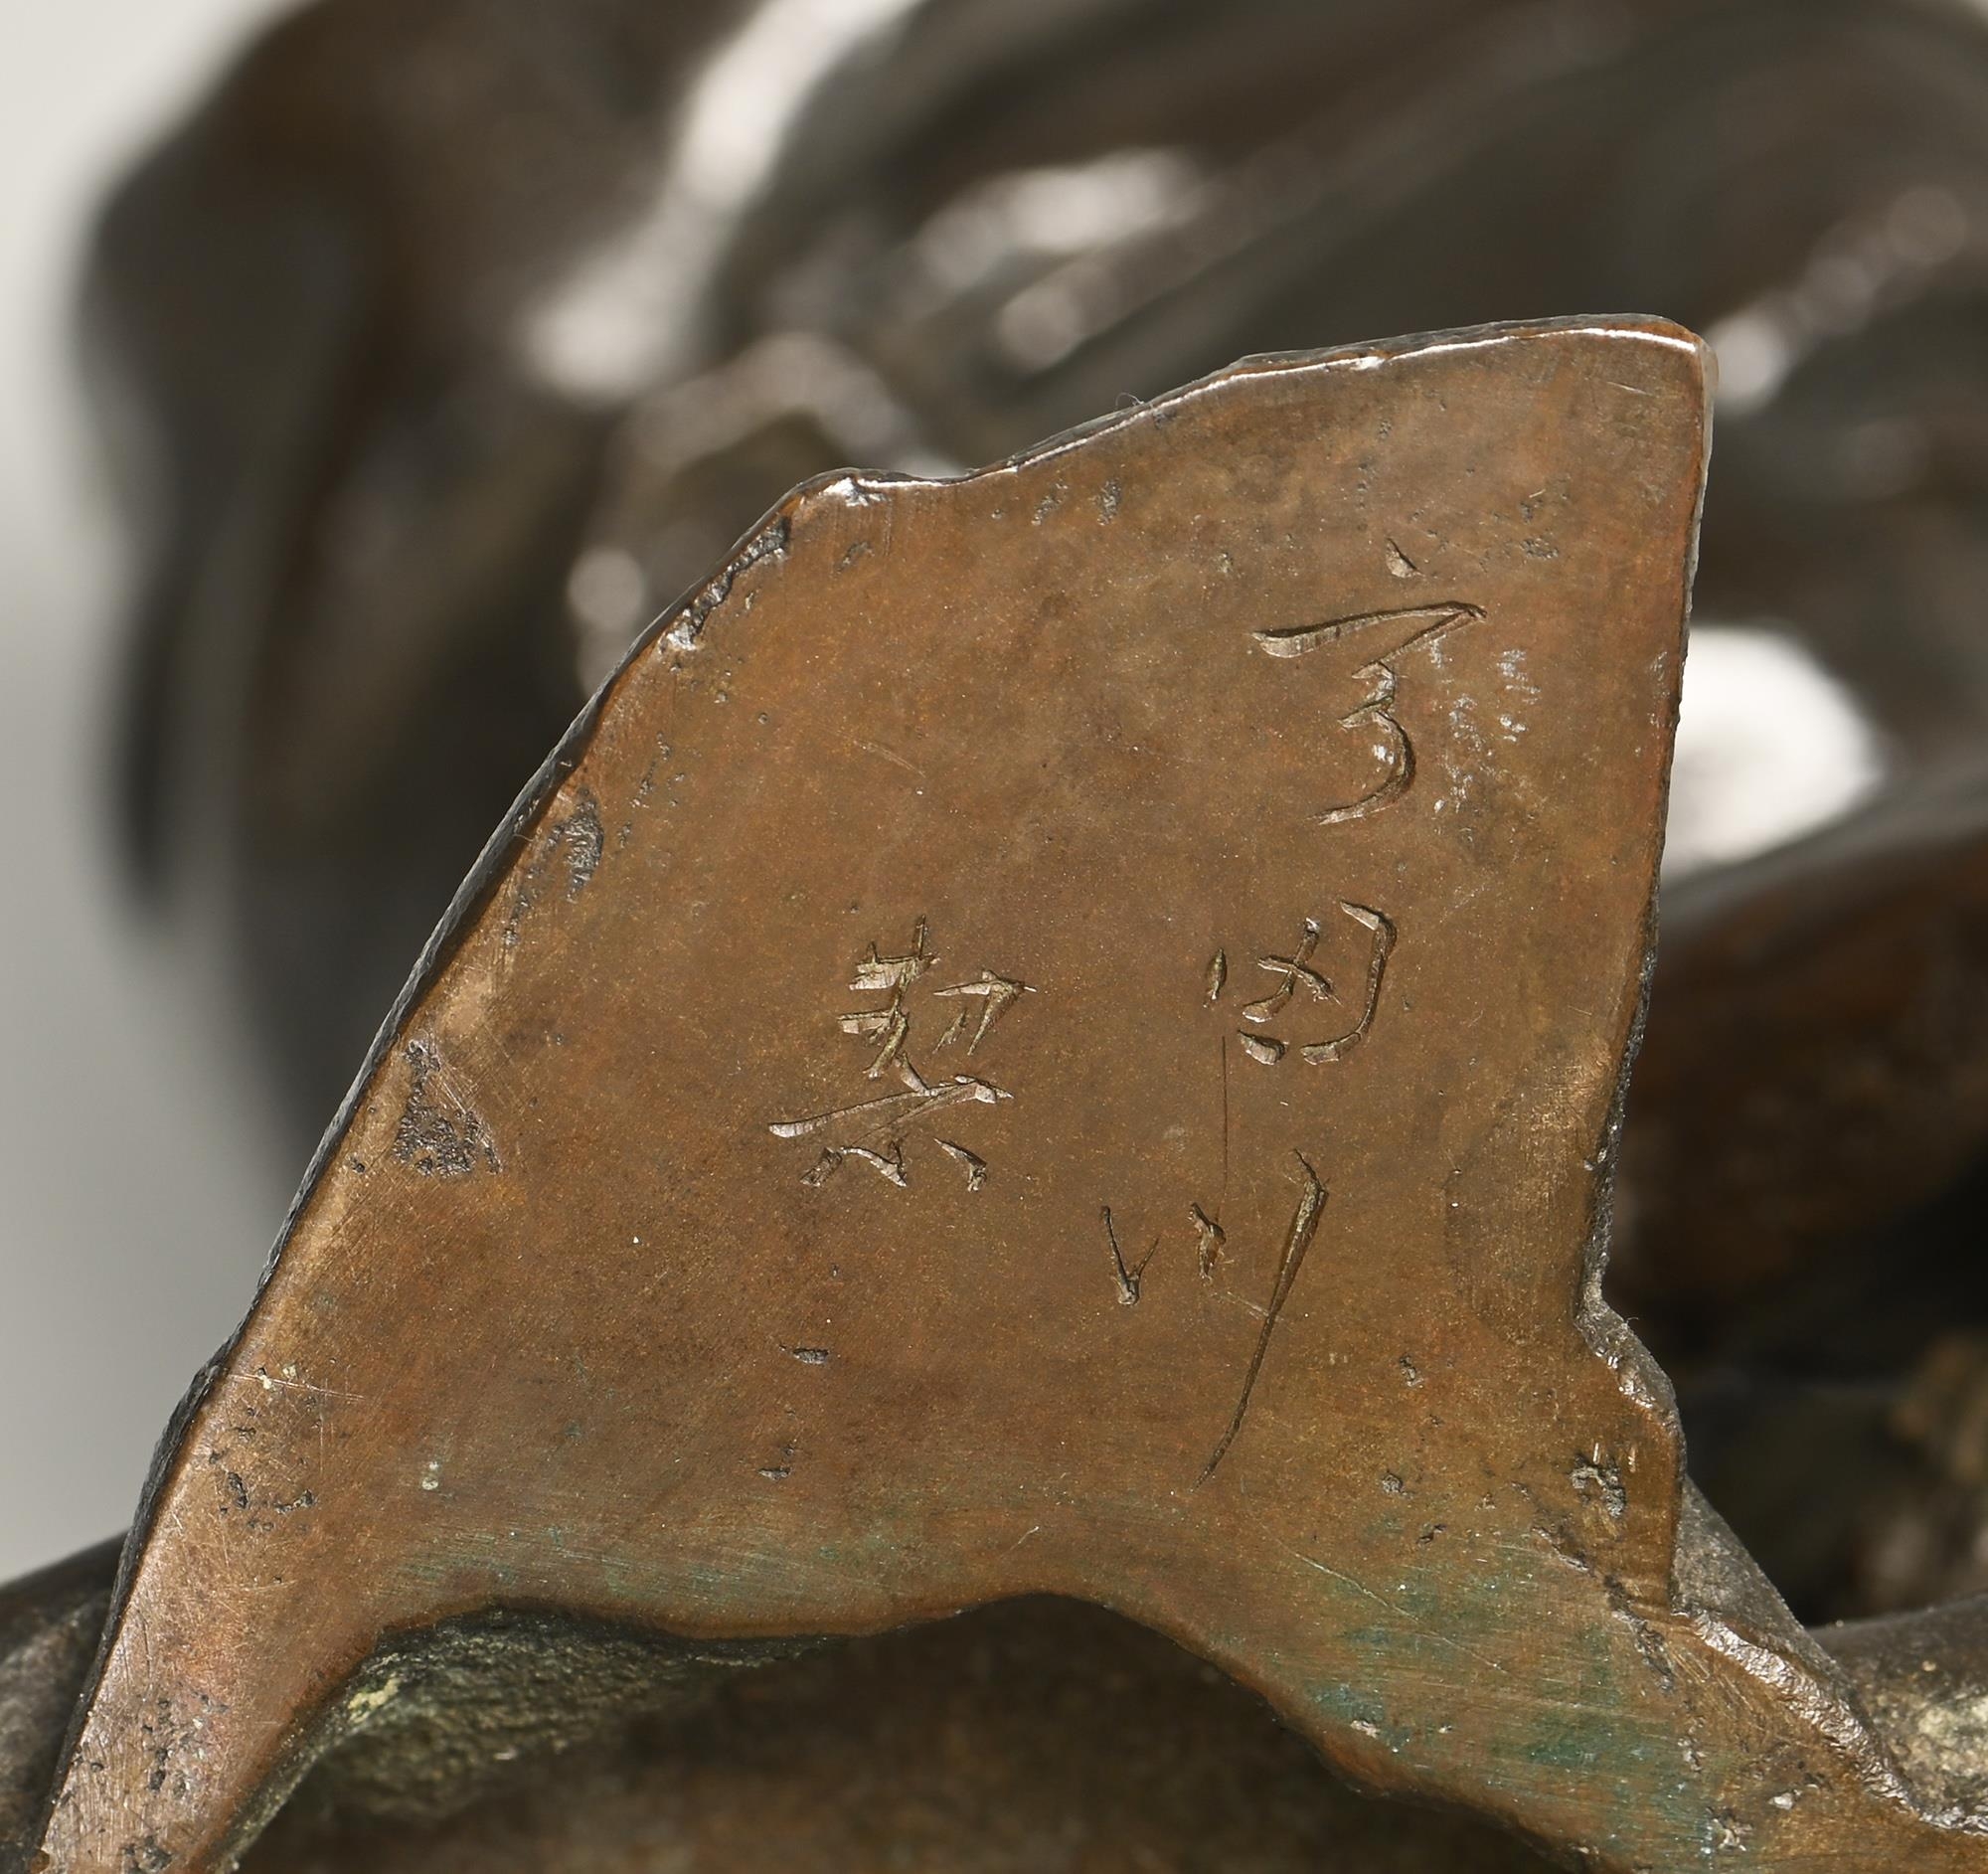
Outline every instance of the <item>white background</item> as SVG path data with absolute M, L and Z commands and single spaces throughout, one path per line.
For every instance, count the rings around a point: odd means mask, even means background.
M 5 0 L 0 6 L 0 1581 L 119 1530 L 128 1521 L 153 1441 L 194 1370 L 233 1327 L 267 1248 L 296 1168 L 276 1165 L 258 1114 L 229 1109 L 245 1083 L 198 1033 L 119 895 L 107 830 L 104 701 L 124 573 L 79 408 L 70 349 L 76 274 L 92 202 L 132 155 L 190 102 L 245 32 L 276 11 L 275 0 Z

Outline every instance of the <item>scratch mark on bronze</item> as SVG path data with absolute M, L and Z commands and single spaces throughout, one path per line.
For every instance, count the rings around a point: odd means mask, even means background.
M 1265 1318 L 1267 1311 L 1264 1306 L 1232 1289 L 1219 1290 L 1220 1299 L 1247 1314 L 1253 1319 L 1260 1322 Z
M 563 849 L 568 872 L 567 896 L 570 902 L 578 900 L 590 882 L 603 856 L 604 832 L 597 800 L 589 788 L 580 787 L 574 811 L 556 828 L 556 836 Z
M 710 617 L 729 597 L 739 577 L 755 564 L 769 558 L 783 555 L 788 551 L 790 531 L 788 520 L 783 516 L 776 519 L 743 547 L 728 564 L 689 600 L 676 622 L 663 635 L 661 644 L 683 652 L 695 649 Z
M 1226 1214 L 1230 1172 L 1231 1142 L 1231 1114 L 1228 1034 L 1223 1033 L 1219 1045 L 1221 1072 L 1222 1107 L 1222 1158 L 1217 1217 Z
M 1282 1252 L 1269 1303 L 1244 1378 L 1235 1412 L 1198 1480 L 1205 1483 L 1220 1465 L 1242 1430 L 1274 1333 L 1312 1242 L 1328 1193 L 1301 1152 L 1292 1152 L 1302 1173 L 1302 1186 Z
M 1206 994 L 1208 1003 L 1212 1005 L 1219 1001 L 1227 982 L 1228 968 L 1226 949 L 1218 949 L 1212 957 L 1205 973 Z
M 1590 1457 L 1582 1457 L 1573 1467 L 1570 1476 L 1576 1495 L 1586 1502 L 1598 1504 L 1612 1521 L 1620 1522 L 1627 1512 L 1628 1500 L 1619 1465 L 1604 1460 L 1598 1446 Z
M 1369 1588 L 1355 1578 L 1294 1549 L 1290 1554 L 1305 1565 L 1334 1580 L 1384 1609 L 1410 1629 L 1447 1647 L 1493 1671 L 1504 1674 L 1507 1669 L 1496 1660 L 1448 1634 L 1417 1621 L 1402 1608 Z
M 548 826 L 536 853 L 520 872 L 501 939 L 506 949 L 515 949 L 520 941 L 522 924 L 540 901 L 547 871 L 563 859 L 567 873 L 566 899 L 577 902 L 590 883 L 605 853 L 605 831 L 597 798 L 588 787 L 580 786 L 570 812 Z
M 230 1383 L 255 1386 L 265 1392 L 279 1391 L 300 1393 L 317 1401 L 330 1400 L 362 1404 L 367 1402 L 367 1396 L 322 1385 L 295 1377 L 292 1369 L 286 1367 L 280 1375 L 270 1375 L 265 1368 L 258 1366 L 252 1374 L 231 1373 L 222 1376 Z
M 431 1040 L 419 1039 L 409 1042 L 404 1052 L 413 1079 L 396 1130 L 393 1155 L 424 1176 L 455 1178 L 471 1174 L 480 1158 L 493 1173 L 502 1169 L 498 1153 L 485 1124 L 459 1092 Z
M 875 756 L 900 767 L 921 781 L 926 778 L 924 771 L 908 759 L 877 743 L 859 740 L 852 745 L 858 750 Z

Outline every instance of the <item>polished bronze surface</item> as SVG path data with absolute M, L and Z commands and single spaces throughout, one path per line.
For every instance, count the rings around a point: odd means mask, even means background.
M 317 1752 L 407 1698 L 433 1658 L 656 1643 L 671 1675 L 741 1666 L 799 1637 L 869 1632 L 1023 1594 L 1060 1593 L 1131 1616 L 1229 1670 L 1360 1780 L 1470 1805 L 1604 1867 L 1670 1867 L 1742 1850 L 1755 1867 L 1982 1866 L 1985 1851 L 1898 1774 L 1837 1675 L 1685 1482 L 1666 1382 L 1597 1291 L 1622 1087 L 1641 998 L 1707 419 L 1703 348 L 1674 326 L 1600 320 L 1260 360 L 959 482 L 833 478 L 792 496 L 641 643 L 494 841 L 328 1139 L 249 1321 L 202 1382 L 153 1487 L 43 1851 L 66 1874 L 225 1866 Z

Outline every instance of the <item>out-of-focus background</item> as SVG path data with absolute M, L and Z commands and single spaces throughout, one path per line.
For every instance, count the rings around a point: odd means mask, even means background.
M 618 652 L 789 485 L 830 467 L 960 470 L 1242 356 L 1492 319 L 1632 310 L 1680 317 L 1713 339 L 1724 375 L 1664 884 L 1665 942 L 1630 1112 L 1611 1290 L 1677 1378 L 1696 1474 L 1806 1619 L 1885 1611 L 1988 1587 L 1988 16 L 1977 0 L 481 0 L 75 1 L 0 14 L 0 781 L 13 835 L 0 916 L 0 1580 L 121 1527 L 171 1403 L 241 1312 L 305 1159 L 416 948 L 500 811 Z
M 229 1070 L 226 1039 L 204 1032 L 154 946 L 134 925 L 109 830 L 111 677 L 131 557 L 81 411 L 73 336 L 79 264 L 100 195 L 280 0 L 69 0 L 0 9 L 0 780 L 15 853 L 0 891 L 0 1579 L 114 1532 L 128 1520 L 151 1445 L 195 1368 L 234 1325 L 280 1217 L 287 1178 L 247 1077 Z

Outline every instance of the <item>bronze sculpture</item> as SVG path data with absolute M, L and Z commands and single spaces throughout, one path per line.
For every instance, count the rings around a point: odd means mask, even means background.
M 1742 1850 L 1759 1866 L 1977 1865 L 1986 1854 L 1945 1783 L 1899 1749 L 1686 1481 L 1665 1380 L 1598 1293 L 1626 1059 L 1639 1010 L 1709 399 L 1701 347 L 1674 327 L 1622 321 L 1502 329 L 1254 363 L 959 482 L 835 478 L 789 498 L 636 649 L 491 843 L 322 1151 L 254 1313 L 198 1387 L 154 1482 L 42 1846 L 57 1868 L 225 1867 L 323 1749 L 484 1653 L 573 1658 L 558 1680 L 584 1706 L 746 1665 L 797 1643 L 1045 1591 L 1110 1606 L 1214 1658 L 1365 1783 L 1462 1801 L 1594 1864 L 1630 1869 Z
M 1629 1152 L 1625 1256 L 1615 1281 L 1684 1380 L 1698 1468 L 1806 1612 L 1866 1613 L 1976 1587 L 1964 1338 L 1929 1342 L 1974 1223 L 1965 1188 L 1929 1217 L 1911 1207 L 1960 1176 L 1978 1145 L 1966 564 L 1971 379 L 1952 374 L 1939 425 L 1912 443 L 1928 371 L 1952 359 L 1974 290 L 1968 85 L 1979 33 L 1949 7 L 1635 8 L 1555 21 L 1511 7 L 1430 7 L 1378 38 L 1349 10 L 1265 11 L 1290 80 L 1275 110 L 1206 69 L 1223 33 L 1143 8 L 1148 72 L 1193 71 L 1189 93 L 1155 84 L 1095 129 L 1017 135 L 1057 110 L 996 77 L 929 12 L 797 102 L 792 155 L 704 288 L 712 350 L 647 361 L 619 394 L 520 373 L 478 318 L 567 278 L 615 217 L 564 216 L 675 119 L 663 83 L 751 22 L 713 13 L 698 47 L 600 8 L 515 40 L 475 6 L 413 26 L 414 72 L 443 73 L 449 47 L 480 46 L 484 85 L 374 92 L 358 48 L 382 26 L 351 5 L 320 8 L 270 46 L 128 204 L 106 249 L 106 296 L 157 391 L 200 511 L 182 516 L 154 609 L 172 682 L 147 693 L 164 744 L 240 751 L 206 774 L 169 759 L 162 810 L 215 825 L 278 1055 L 318 1100 L 381 996 L 337 924 L 348 913 L 398 970 L 431 887 L 543 746 L 641 601 L 697 575 L 751 504 L 844 454 L 975 460 L 1220 356 L 1221 331 L 1355 331 L 1524 303 L 1663 302 L 1707 321 L 1740 310 L 1777 346 L 1779 379 L 1729 400 L 1703 591 L 1718 615 L 1788 614 L 1915 744 L 1872 811 L 1762 865 L 1676 884 Z M 1042 990 L 911 919 L 857 939 L 833 1030 L 864 1095 L 962 1122 L 940 1135 L 796 1130 L 784 1141 L 809 1189 L 1000 1179 L 971 1122 L 1011 1120 L 992 1062 Z M 1317 904 L 1203 963 L 1241 1063 L 1286 1079 L 1361 1028 L 1303 1025 L 1396 964 L 1394 918 L 1375 893 Z M 1905 1658 L 1919 1624 L 1829 1639 L 1921 1789 L 1965 1783 L 1950 1717 L 1973 1684 L 1963 1626 L 1947 1619 L 1931 1675 Z M 561 172 L 494 164 L 489 220 L 465 219 L 423 151 L 493 102 L 529 121 L 550 90 L 567 100 Z M 1127 1320 L 1149 1316 L 1174 1259 L 1220 1272 L 1233 1246 L 1200 1198 L 1161 1253 L 1130 1205 L 1099 1193 L 1096 1255 Z M 1017 148 L 1113 188 L 1132 220 L 1063 251 L 1032 250 Z M 415 1055 L 407 1163 L 455 1183 L 502 1151 L 450 1108 L 447 1064 Z M 252 308 L 260 387 L 217 426 L 183 347 L 241 316 Z M 520 894 L 519 935 L 602 863 L 613 828 L 578 810 Z M 239 219 L 194 268 L 145 245 L 237 187 L 247 165 L 272 247 Z M 1853 1400 L 1810 1385 L 1804 1364 L 1871 1317 L 1882 1285 L 1881 1373 Z M 1249 131 L 1187 138 L 1187 164 L 1141 132 L 1187 95 L 1251 97 Z M 1382 789 L 1415 748 L 1388 734 L 1401 671 L 1334 699 L 1344 736 L 1370 731 Z M 1741 145 L 1730 128 L 1791 70 L 1827 139 Z M 1559 193 L 1557 150 L 1618 148 L 1634 213 Z M 902 200 L 882 183 L 943 102 L 944 129 L 985 127 Z M 1002 1002 L 951 1107 L 922 1045 Z M 1287 1305 L 1329 1220 L 1295 1165 L 1282 1245 L 1298 1251 Z M 1413 76 L 1368 115 L 1317 85 L 1334 64 Z M 1275 624 L 1294 676 L 1336 652 L 1305 634 L 1410 604 Z M 1471 221 L 1459 180 L 1476 173 L 1554 212 Z M 313 1039 L 280 988 L 300 969 L 348 997 Z M 1713 130 L 1660 172 L 1634 167 L 1664 113 Z M 1415 123 L 1423 153 L 1387 176 L 1389 226 L 1347 211 Z M 1250 1384 L 1203 1454 L 1219 1481 L 1246 1446 Z M 254 698 L 239 722 L 174 723 L 163 699 Z M 1088 10 L 1041 25 L 1083 86 Z M 897 300 L 909 256 L 953 281 L 934 309 Z M 1871 1230 L 1889 1229 L 1928 1273 L 1885 1283 Z M 1865 659 L 1905 590 L 1905 657 Z M 767 1113 L 768 1138 L 843 1108 L 803 1101 Z M 626 117 L 584 127 L 618 59 Z M 239 692 L 193 679 L 256 644 Z M 1935 735 L 1910 671 L 1931 667 L 1947 710 Z M 809 302 L 807 256 L 817 234 L 837 292 Z M 1275 1377 L 1275 1330 L 1260 1323 L 1244 1372 Z M 1876 1487 L 1836 1474 L 1844 1447 L 1870 1454 Z M 1226 20 L 1238 83 L 1262 56 Z M 353 645 L 390 619 L 392 655 L 352 656 Z M 1058 354 L 1073 308 L 1098 323 Z M 1903 1475 L 1902 1437 L 1932 1477 Z M 392 860 L 354 837 L 387 828 Z M 1103 1673 L 1120 1640 L 1093 1628 Z

